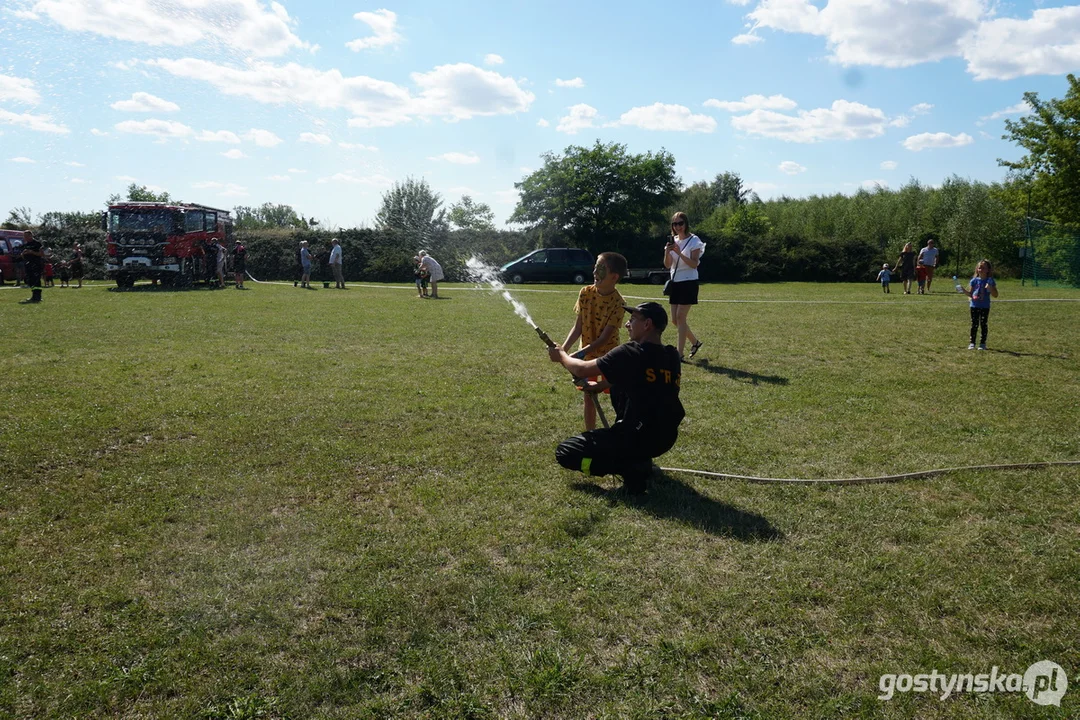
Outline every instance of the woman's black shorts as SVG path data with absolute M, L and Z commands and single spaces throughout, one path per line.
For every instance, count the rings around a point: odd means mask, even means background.
M 698 304 L 698 279 L 675 282 L 671 282 L 670 287 L 671 292 L 668 297 L 670 305 L 694 305 Z

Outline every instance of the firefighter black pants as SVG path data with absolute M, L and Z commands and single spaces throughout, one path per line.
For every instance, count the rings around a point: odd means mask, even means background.
M 639 433 L 626 430 L 619 422 L 612 427 L 593 430 L 566 439 L 556 448 L 556 459 L 562 467 L 592 476 L 600 476 L 614 474 L 622 477 L 628 490 L 643 491 L 652 465 L 652 458 L 660 456 L 674 444 L 674 437 L 667 441 L 658 438 L 644 437 Z

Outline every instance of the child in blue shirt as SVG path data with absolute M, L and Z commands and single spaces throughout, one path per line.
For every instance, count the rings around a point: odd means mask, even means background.
M 889 263 L 884 263 L 877 277 L 877 279 L 881 284 L 884 293 L 890 293 L 889 287 L 891 279 L 891 272 L 889 268 Z
M 998 298 L 998 292 L 995 281 L 992 277 L 992 265 L 988 260 L 984 259 L 977 264 L 975 275 L 971 280 L 968 287 L 962 290 L 970 299 L 970 311 L 971 321 L 969 350 L 976 349 L 975 345 L 977 330 L 981 327 L 981 340 L 977 350 L 986 350 L 986 342 L 988 331 L 988 318 L 990 309 L 991 297 Z

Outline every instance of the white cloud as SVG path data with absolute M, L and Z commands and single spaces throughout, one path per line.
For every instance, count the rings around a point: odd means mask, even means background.
M 116 180 L 126 183 L 133 183 L 138 182 L 138 179 L 132 176 L 122 175 L 124 176 L 116 176 Z
M 255 56 L 279 56 L 295 48 L 312 48 L 294 34 L 291 28 L 295 23 L 281 4 L 271 1 L 269 10 L 261 0 L 170 0 L 166 3 L 156 0 L 37 0 L 32 9 L 70 31 L 93 33 L 124 41 L 159 46 L 186 46 L 214 41 Z
M 321 184 L 330 183 L 337 183 L 356 184 L 379 188 L 392 186 L 393 182 L 390 178 L 379 174 L 368 176 L 359 176 L 350 170 L 345 172 L 337 173 L 332 176 L 318 179 L 317 183 Z
M 22 19 L 35 21 L 40 20 L 40 16 L 29 10 L 6 10 L 12 15 L 18 18 Z
M 864 180 L 860 186 L 865 189 L 872 190 L 879 187 L 888 189 L 889 185 L 888 181 L 881 179 L 873 179 L 871 180 Z
M 581 77 L 576 77 L 569 80 L 558 79 L 554 80 L 557 87 L 568 88 L 574 88 L 578 89 L 586 87 L 584 81 Z
M 438 161 L 443 161 L 455 164 L 467 165 L 470 164 L 476 164 L 480 162 L 480 157 L 474 153 L 449 152 L 436 156 L 428 157 L 429 160 Z
M 873 138 L 884 134 L 888 120 L 882 110 L 843 100 L 835 100 L 830 108 L 820 108 L 809 111 L 799 110 L 797 117 L 767 110 L 757 109 L 746 115 L 733 117 L 731 123 L 736 129 L 749 134 L 779 139 L 790 142 L 811 143 L 826 140 L 849 140 Z
M 916 115 L 923 115 L 929 113 L 933 109 L 934 105 L 927 103 L 918 103 L 909 110 Z
M 41 97 L 34 87 L 34 82 L 28 79 L 0 74 L 0 100 L 9 101 L 14 101 L 32 105 L 40 102 Z
M 145 92 L 135 92 L 129 100 L 117 101 L 109 106 L 113 109 L 126 112 L 175 112 L 181 110 L 178 105 Z
M 229 150 L 221 153 L 221 155 L 229 159 L 235 160 L 242 159 L 247 157 L 240 149 L 236 148 Z
M 85 164 L 75 161 L 71 161 L 64 164 L 73 167 L 85 167 Z
M 195 139 L 204 142 L 223 142 L 233 144 L 238 144 L 242 141 L 235 133 L 226 130 L 218 131 L 203 130 Z
M 357 12 L 353 18 L 367 24 L 374 34 L 368 37 L 356 39 L 346 43 L 346 47 L 354 51 L 373 48 L 379 48 L 398 44 L 403 38 L 396 30 L 397 18 L 396 13 L 385 9 L 380 9 L 374 12 Z
M 708 99 L 702 104 L 706 107 L 711 107 L 733 113 L 745 112 L 757 109 L 778 110 L 791 110 L 797 107 L 797 102 L 779 94 L 766 97 L 759 94 L 744 96 L 740 101 L 722 101 L 715 99 Z
M 910 116 L 904 115 L 900 115 L 889 121 L 889 127 L 896 127 L 898 128 L 905 127 L 910 124 L 911 120 Z
M 539 127 L 546 128 L 550 126 L 550 122 L 547 120 L 542 118 L 537 121 L 537 126 Z
M 500 65 L 504 63 L 504 59 L 500 55 L 491 53 L 486 55 L 484 59 L 484 63 L 489 66 Z
M 108 137 L 110 133 L 101 130 L 97 128 L 91 128 L 90 133 L 91 134 L 97 137 Z
M 282 139 L 272 132 L 267 130 L 252 128 L 241 136 L 243 140 L 253 142 L 259 147 L 269 148 L 274 147 L 283 142 Z
M 272 176 L 267 176 L 267 180 L 283 182 L 281 181 L 291 181 L 291 177 L 287 175 L 270 175 Z
M 744 33 L 732 37 L 731 42 L 737 45 L 748 45 L 758 43 L 764 40 L 760 37 L 751 33 Z
M 474 116 L 490 116 L 527 111 L 535 98 L 532 93 L 522 90 L 517 81 L 494 72 L 483 70 L 472 65 L 459 63 L 454 65 L 442 65 L 427 73 L 412 73 L 411 78 L 421 89 L 420 97 L 415 100 L 415 111 L 421 115 L 442 116 L 457 120 L 470 118 Z
M 783 161 L 778 167 L 779 170 L 784 173 L 790 175 L 795 175 L 806 171 L 807 168 L 794 161 Z
M 889 160 L 891 161 L 883 161 L 880 165 L 880 169 L 887 170 L 895 170 L 898 166 L 898 162 Z
M 954 136 L 944 132 L 938 133 L 923 133 L 909 137 L 902 143 L 906 149 L 916 152 L 930 148 L 948 148 L 968 145 L 974 142 L 973 138 L 964 132 Z
M 598 111 L 595 108 L 583 103 L 568 107 L 569 115 L 561 117 L 555 131 L 571 134 L 575 134 L 581 130 L 595 127 L 594 122 L 598 115 Z
M 712 133 L 716 127 L 716 120 L 706 115 L 694 114 L 685 106 L 664 104 L 657 102 L 650 106 L 633 108 L 622 115 L 615 125 L 636 127 L 647 130 Z
M 17 114 L 0 108 L 0 124 L 8 124 L 26 128 L 34 131 L 61 134 L 66 134 L 71 131 L 64 125 L 55 123 L 49 115 L 36 115 L 27 113 Z
M 362 151 L 373 152 L 379 152 L 379 148 L 375 146 L 371 146 L 362 144 L 343 142 L 339 142 L 338 146 L 345 149 Z
M 960 55 L 963 38 L 976 29 L 988 11 L 986 0 L 829 0 L 821 9 L 807 0 L 760 0 L 759 5 L 746 16 L 753 24 L 753 31 L 764 28 L 824 37 L 831 52 L 830 59 L 844 65 L 872 65 L 888 67 L 903 67 Z
M 968 62 L 967 68 L 978 80 L 991 79 L 1004 80 L 1036 74 L 1060 74 L 1076 71 L 1080 64 L 1080 4 L 1063 7 L 1034 10 L 1030 19 L 996 18 L 983 23 L 966 44 L 964 57 Z
M 520 196 L 519 191 L 515 189 L 505 190 L 495 191 L 491 194 L 495 197 L 495 202 L 502 205 L 513 205 L 517 203 Z
M 169 138 L 188 138 L 194 134 L 193 128 L 175 121 L 167 121 L 156 119 L 149 119 L 144 121 L 137 121 L 131 120 L 118 123 L 113 127 L 116 131 L 126 133 L 151 135 L 163 140 Z
M 308 143 L 322 145 L 329 145 L 332 141 L 330 137 L 324 134 L 317 134 L 308 132 L 300 133 L 299 142 L 304 143 Z
M 964 58 L 968 70 L 976 79 L 1006 79 L 1041 74 L 1059 75 L 1080 68 L 1080 5 L 1033 9 L 1029 18 L 999 17 L 998 12 L 1012 7 L 992 0 L 827 0 L 820 8 L 821 0 L 757 0 L 757 6 L 746 16 L 752 29 L 732 39 L 738 45 L 756 41 L 760 28 L 824 37 L 832 61 L 845 65 L 903 67 L 955 57 Z
M 303 169 L 291 168 L 287 171 L 290 173 L 299 174 L 304 174 L 308 172 L 306 169 Z
M 1015 115 L 1024 115 L 1030 113 L 1032 109 L 1025 100 L 1007 108 L 995 112 L 980 118 L 977 124 L 981 125 L 988 121 L 992 121 L 1003 117 Z
M 36 164 L 36 161 L 27 157 L 22 156 L 10 158 L 10 162 L 13 162 L 23 164 Z
M 80 178 L 72 178 L 69 183 L 76 184 L 90 184 L 90 181 Z
M 427 73 L 412 73 L 411 78 L 420 91 L 417 96 L 402 86 L 364 76 L 345 77 L 337 70 L 322 71 L 292 63 L 279 66 L 259 61 L 250 61 L 242 69 L 191 58 L 178 60 L 159 59 L 146 62 L 178 77 L 203 80 L 227 95 L 246 97 L 267 104 L 292 104 L 320 110 L 343 109 L 354 116 L 347 122 L 350 127 L 386 127 L 408 122 L 417 117 L 441 117 L 448 120 L 460 120 L 478 116 L 493 116 L 527 111 L 535 98 L 533 94 L 523 90 L 514 79 L 467 64 L 442 65 Z

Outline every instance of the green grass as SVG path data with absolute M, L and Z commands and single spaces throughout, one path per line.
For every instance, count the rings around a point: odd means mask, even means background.
M 668 472 L 644 501 L 627 499 L 614 479 L 591 481 L 556 467 L 556 442 L 581 429 L 581 398 L 526 324 L 496 295 L 450 284 L 439 302 L 415 299 L 411 286 L 354 286 L 343 292 L 253 284 L 251 291 L 47 290 L 41 306 L 19 306 L 24 291 L 0 290 L 2 398 L 0 432 L 0 717 L 537 718 L 1065 718 L 1080 713 L 1080 469 L 959 472 L 927 480 L 847 487 L 759 485 Z M 990 318 L 989 352 L 967 352 L 967 304 L 954 294 L 883 296 L 876 284 L 707 285 L 690 321 L 706 345 L 681 383 L 687 414 L 678 443 L 660 465 L 764 476 L 816 478 L 878 475 L 963 465 L 1080 459 L 1080 292 L 1002 284 Z M 878 701 L 881 674 L 1021 672 L 1038 659 L 1062 664 L 1073 683 L 1060 708 L 1036 706 L 1019 694 L 902 695 Z M 574 287 L 528 286 L 514 289 L 541 327 L 560 340 L 573 322 Z M 658 287 L 627 285 L 627 299 L 659 295 Z

